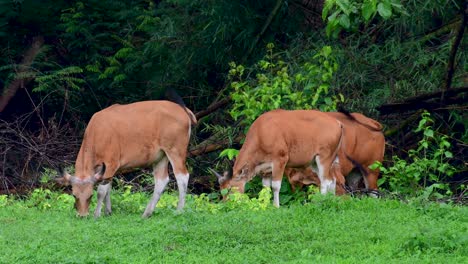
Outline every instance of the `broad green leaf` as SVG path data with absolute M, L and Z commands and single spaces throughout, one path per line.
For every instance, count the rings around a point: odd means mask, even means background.
M 434 137 L 434 131 L 429 129 L 427 130 L 425 130 L 424 135 L 427 137 Z
M 378 186 L 379 186 L 383 185 L 386 181 L 386 178 L 384 177 L 379 179 L 378 178 L 377 184 L 378 182 Z
M 349 15 L 351 11 L 350 9 L 350 5 L 349 0 L 337 0 L 336 2 L 337 4 L 343 12 L 347 15 Z
M 390 4 L 386 2 L 383 2 L 378 4 L 377 9 L 380 15 L 385 19 L 387 19 L 391 17 L 392 13 L 392 8 Z
M 344 14 L 342 15 L 340 15 L 339 22 L 342 27 L 346 29 L 349 29 L 350 25 L 350 20 L 348 15 Z
M 366 22 L 370 20 L 371 17 L 375 14 L 376 10 L 376 5 L 375 1 L 366 1 L 362 6 L 362 15 L 364 18 Z
M 374 163 L 368 166 L 371 170 L 374 170 L 380 167 L 381 167 L 382 164 L 380 163 L 382 162 L 376 161 Z

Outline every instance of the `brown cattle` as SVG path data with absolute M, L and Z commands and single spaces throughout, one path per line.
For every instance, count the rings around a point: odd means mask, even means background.
M 356 189 L 362 174 L 364 180 L 365 188 L 373 190 L 378 190 L 377 182 L 379 171 L 378 169 L 372 170 L 368 167 L 376 161 L 382 162 L 385 148 L 385 140 L 382 131 L 382 125 L 376 121 L 359 113 L 335 112 L 328 112 L 326 114 L 340 121 L 344 126 L 345 133 L 343 143 L 338 154 L 339 158 L 341 174 L 345 176 L 348 183 L 352 189 Z M 319 186 L 320 182 L 315 172 L 310 168 L 303 170 L 298 169 L 285 171 L 285 174 L 288 178 L 293 190 L 297 187 L 301 188 L 304 185 L 315 184 Z M 337 185 L 337 194 L 345 193 L 341 185 Z M 358 166 L 357 176 L 353 170 Z
M 247 133 L 245 141 L 234 164 L 232 175 L 225 174 L 225 176 L 218 175 L 221 189 L 232 187 L 237 187 L 240 192 L 244 192 L 245 183 L 251 180 L 255 175 L 260 173 L 271 172 L 271 177 L 263 177 L 264 186 L 272 186 L 274 197 L 274 205 L 279 207 L 279 192 L 284 171 L 286 167 L 297 168 L 306 168 L 313 162 L 317 163 L 319 177 L 321 181 L 321 193 L 335 192 L 336 182 L 336 177 L 331 175 L 330 171 L 337 160 L 337 154 L 342 138 L 342 126 L 339 121 L 319 111 L 311 110 L 297 110 L 293 111 L 281 110 L 275 110 L 263 114 L 256 119 Z
M 102 203 L 105 198 L 106 202 L 106 213 L 111 213 L 110 195 L 111 181 L 117 170 L 152 165 L 155 184 L 153 195 L 142 217 L 147 217 L 151 215 L 169 179 L 168 174 L 168 161 L 172 165 L 179 191 L 178 210 L 183 209 L 189 176 L 185 163 L 191 130 L 191 125 L 197 122 L 193 113 L 187 107 L 168 101 L 145 101 L 124 105 L 113 105 L 94 114 L 88 124 L 75 165 L 75 177 L 61 170 L 62 177 L 57 179 L 59 183 L 67 185 L 71 183 L 77 211 L 80 216 L 88 215 L 90 201 L 92 196 L 94 184 L 99 182 L 97 206 L 95 212 L 96 217 L 100 216 Z

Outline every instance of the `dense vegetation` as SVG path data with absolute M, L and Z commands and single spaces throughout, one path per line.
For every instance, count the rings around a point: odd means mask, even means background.
M 189 163 L 192 172 L 191 189 L 192 193 L 213 192 L 216 179 L 207 171 L 208 164 L 222 170 L 229 166 L 227 159 L 218 155 L 222 150 L 239 149 L 245 131 L 256 116 L 267 110 L 278 108 L 315 108 L 330 112 L 341 104 L 350 110 L 364 113 L 384 123 L 388 143 L 385 162 L 374 166 L 382 166 L 381 187 L 391 193 L 462 202 L 466 200 L 467 145 L 468 139 L 467 94 L 467 60 L 465 31 L 466 17 L 466 0 L 433 0 L 424 2 L 408 0 L 355 0 L 304 1 L 298 0 L 234 1 L 178 0 L 156 1 L 149 0 L 33 1 L 0 0 L 0 117 L 1 121 L 0 148 L 0 189 L 2 193 L 25 192 L 44 184 L 48 180 L 41 177 L 43 171 L 64 164 L 70 165 L 74 162 L 85 125 L 93 113 L 112 104 L 163 98 L 167 88 L 175 89 L 183 98 L 187 106 L 195 112 L 200 122 L 192 134 Z M 145 186 L 151 184 L 147 175 L 136 172 L 118 178 Z

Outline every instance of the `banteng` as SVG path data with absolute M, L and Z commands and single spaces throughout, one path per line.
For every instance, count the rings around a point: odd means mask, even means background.
M 337 171 L 338 162 L 337 155 L 343 136 L 343 130 L 340 122 L 322 112 L 313 110 L 297 110 L 293 111 L 281 110 L 275 110 L 263 114 L 254 121 L 248 132 L 244 143 L 235 162 L 231 176 L 227 173 L 223 176 L 217 174 L 221 189 L 232 187 L 237 187 L 240 192 L 244 192 L 245 183 L 250 180 L 257 174 L 263 173 L 263 185 L 272 187 L 274 196 L 274 205 L 279 207 L 279 192 L 284 171 L 286 167 L 297 168 L 306 168 L 315 162 L 318 169 L 318 173 L 321 183 L 321 193 L 335 193 L 336 180 L 341 178 L 330 171 Z M 272 176 L 267 176 L 269 171 Z
M 366 189 L 373 191 L 378 189 L 377 182 L 379 171 L 378 169 L 372 170 L 368 167 L 376 161 L 382 162 L 385 148 L 385 139 L 382 130 L 382 125 L 376 121 L 359 113 L 337 112 L 328 112 L 326 114 L 340 121 L 344 126 L 345 133 L 343 143 L 339 152 L 338 152 L 341 174 L 346 176 L 346 180 L 351 189 L 356 189 L 362 176 Z M 306 170 L 294 170 L 286 171 L 285 174 L 288 178 L 293 188 L 314 183 L 320 186 L 320 182 L 317 177 L 316 173 L 310 168 Z M 337 186 L 337 193 L 342 194 L 345 192 L 341 186 Z
M 169 179 L 168 172 L 168 163 L 171 163 L 177 183 L 179 192 L 178 210 L 184 207 L 189 174 L 185 165 L 189 140 L 191 132 L 191 125 L 197 122 L 193 113 L 187 107 L 168 101 L 144 101 L 125 105 L 113 105 L 94 114 L 89 122 L 85 132 L 82 144 L 75 163 L 75 177 L 61 170 L 61 177 L 56 180 L 60 183 L 66 185 L 71 184 L 77 211 L 80 216 L 88 215 L 90 201 L 93 193 L 93 185 L 98 183 L 98 196 L 95 216 L 100 217 L 102 204 L 105 199 L 105 213 L 111 213 L 110 195 L 111 181 L 117 170 L 148 166 L 152 164 L 155 183 L 153 195 L 144 212 L 143 217 L 150 217 Z

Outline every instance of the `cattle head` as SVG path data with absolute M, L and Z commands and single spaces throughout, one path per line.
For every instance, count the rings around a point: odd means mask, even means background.
M 232 169 L 228 171 L 223 173 L 223 175 L 222 175 L 211 169 L 210 169 L 217 177 L 218 178 L 218 182 L 220 186 L 220 190 L 229 189 L 235 189 L 242 193 L 244 192 L 246 180 L 246 177 L 243 177 L 243 174 L 241 173 L 234 176 L 233 175 Z M 223 200 L 225 200 L 227 195 L 228 194 L 224 195 L 223 196 Z
M 102 179 L 102 178 L 106 169 L 104 162 L 102 165 L 97 166 L 94 175 L 91 175 L 87 178 L 80 178 L 71 175 L 61 168 L 59 168 L 59 175 L 62 176 L 55 179 L 58 184 L 65 186 L 72 185 L 72 193 L 75 198 L 75 207 L 77 211 L 78 215 L 83 217 L 89 215 L 89 205 L 93 194 L 94 184 Z

